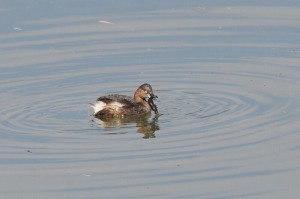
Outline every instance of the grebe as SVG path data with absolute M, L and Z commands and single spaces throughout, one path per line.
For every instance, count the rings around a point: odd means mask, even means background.
M 157 115 L 158 113 L 157 106 L 152 101 L 159 97 L 153 94 L 151 84 L 145 83 L 138 87 L 134 94 L 134 98 L 127 96 L 123 95 L 115 94 L 104 96 L 98 98 L 95 104 L 90 104 L 94 110 L 94 117 L 109 117 L 116 116 L 137 115 L 149 113 L 152 109 Z

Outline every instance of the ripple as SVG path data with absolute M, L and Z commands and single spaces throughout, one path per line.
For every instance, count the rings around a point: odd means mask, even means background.
M 275 122 L 287 123 L 290 118 L 287 114 L 280 114 L 292 109 L 283 95 L 285 91 L 281 88 L 292 86 L 289 74 L 293 72 L 292 68 L 283 69 L 280 65 L 274 66 L 272 60 L 220 58 L 199 58 L 195 50 L 203 52 L 201 43 L 188 40 L 184 43 L 171 40 L 163 43 L 145 43 L 142 39 L 131 41 L 136 35 L 133 28 L 144 33 L 140 38 L 154 38 L 168 36 L 173 39 L 179 36 L 167 30 L 160 24 L 154 32 L 150 33 L 137 22 L 127 23 L 126 27 L 122 25 L 114 26 L 105 26 L 91 23 L 97 18 L 88 17 L 83 19 L 70 19 L 72 23 L 65 22 L 71 29 L 60 30 L 62 25 L 51 22 L 50 29 L 28 31 L 20 34 L 0 36 L 7 43 L 2 48 L 13 52 L 18 50 L 20 45 L 28 49 L 27 54 L 18 54 L 19 58 L 13 61 L 8 57 L 6 63 L 13 64 L 13 68 L 18 68 L 20 64 L 28 68 L 28 72 L 22 70 L 25 75 L 13 81 L 9 78 L 13 77 L 14 72 L 8 69 L 1 90 L 11 93 L 6 99 L 16 98 L 0 112 L 7 118 L 2 124 L 2 128 L 13 133 L 40 131 L 46 132 L 72 130 L 70 125 L 76 123 L 73 130 L 80 129 L 80 125 L 87 125 L 81 122 L 91 114 L 86 105 L 102 94 L 117 92 L 131 95 L 137 84 L 151 80 L 160 97 L 158 101 L 159 108 L 162 115 L 158 121 L 165 125 L 171 124 L 187 133 L 197 131 L 210 130 L 232 126 L 238 128 L 270 127 Z M 192 30 L 200 24 L 193 19 L 194 23 L 182 25 L 188 30 L 181 32 L 181 37 L 196 33 Z M 40 38 L 51 36 L 60 33 L 73 36 L 67 39 L 51 37 L 46 41 Z M 47 45 L 52 42 L 58 42 L 59 46 L 43 50 L 38 49 L 43 45 Z M 112 58 L 117 56 L 127 61 L 125 65 L 116 65 Z M 157 55 L 158 63 L 147 64 L 143 58 L 151 59 Z M 31 54 L 38 53 L 39 58 L 35 60 L 25 58 Z M 175 59 L 169 63 L 165 63 L 165 58 L 170 54 Z M 227 32 L 220 32 L 212 37 L 221 36 L 232 36 Z M 84 69 L 80 62 L 91 60 Z M 50 55 L 54 56 L 58 63 L 53 63 L 52 59 L 46 59 Z M 261 43 L 254 43 L 251 47 L 261 48 Z M 104 66 L 98 62 L 100 58 L 109 66 Z M 70 42 L 74 42 L 71 48 L 65 46 Z M 121 77 L 122 85 L 114 79 Z M 278 86 L 282 93 L 275 93 Z M 117 34 L 108 34 L 115 31 L 122 31 Z M 80 24 L 81 20 L 86 21 L 86 25 Z M 84 41 L 88 41 L 87 45 L 81 46 Z M 167 132 L 173 129 L 165 126 Z M 212 32 L 202 32 L 204 36 Z M 10 40 L 18 37 L 18 42 Z M 176 14 L 185 16 L 186 12 Z M 109 40 L 113 45 L 106 45 Z M 100 31 L 101 37 L 95 34 Z M 226 45 L 220 42 L 219 47 Z M 181 46 L 180 50 L 172 49 Z M 99 41 L 92 45 L 91 41 Z M 74 64 L 74 60 L 82 60 L 78 62 Z M 176 23 L 171 25 L 176 28 Z M 61 60 L 73 60 L 64 62 Z M 228 44 L 227 48 L 233 47 Z M 67 56 L 60 56 L 61 53 Z M 31 40 L 22 41 L 31 38 Z
M 3 57 L 0 90 L 3 93 L 0 112 L 0 136 L 5 148 L 5 157 L 0 160 L 4 163 L 16 167 L 41 165 L 43 169 L 37 171 L 45 178 L 44 167 L 60 177 L 68 167 L 68 178 L 88 171 L 92 173 L 94 178 L 84 184 L 76 184 L 83 181 L 74 176 L 74 187 L 63 186 L 51 189 L 52 192 L 71 190 L 85 192 L 99 190 L 108 191 L 129 188 L 141 188 L 150 187 L 163 193 L 171 188 L 176 195 L 183 188 L 178 185 L 188 183 L 195 193 L 199 193 L 199 185 L 210 189 L 207 198 L 222 198 L 269 192 L 265 187 L 258 183 L 257 187 L 249 186 L 248 182 L 266 182 L 272 189 L 273 178 L 288 179 L 283 175 L 299 171 L 297 159 L 299 128 L 299 55 L 290 53 L 287 49 L 298 47 L 294 42 L 279 43 L 276 39 L 268 37 L 266 33 L 273 34 L 276 27 L 263 30 L 246 27 L 242 17 L 237 17 L 242 14 L 233 9 L 234 14 L 224 23 L 215 12 L 221 15 L 232 9 L 218 9 L 199 14 L 191 9 L 132 14 L 125 17 L 116 15 L 110 26 L 99 21 L 98 17 L 70 17 L 63 20 L 57 19 L 34 22 L 27 22 L 37 29 L 0 36 L 0 40 L 5 44 L 0 49 Z M 159 98 L 156 102 L 161 115 L 112 121 L 97 121 L 92 115 L 92 111 L 88 104 L 94 101 L 100 96 L 112 93 L 132 95 L 138 85 L 146 82 L 150 83 Z M 217 187 L 224 187 L 224 181 L 236 182 L 236 194 L 230 195 L 232 187 L 218 193 L 205 183 L 215 182 Z M 262 23 L 267 25 L 268 19 L 261 20 L 251 18 L 254 11 L 252 7 L 248 13 L 252 23 L 259 27 Z M 263 42 L 257 36 L 275 40 Z M 24 158 L 21 150 L 31 157 Z M 21 169 L 16 169 L 17 174 L 22 174 Z M 293 26 L 299 21 L 290 21 Z M 232 20 L 237 23 L 227 23 Z
M 279 77 L 273 74 L 263 74 L 244 71 L 231 73 L 231 66 L 223 64 L 223 68 L 227 67 L 226 72 L 200 70 L 196 67 L 188 66 L 187 73 L 184 73 L 175 66 L 168 65 L 168 69 L 173 71 L 173 77 L 169 75 L 168 71 L 164 73 L 160 72 L 160 76 L 156 78 L 156 74 L 160 71 L 160 66 L 153 66 L 151 69 L 143 68 L 143 74 L 138 75 L 135 73 L 128 75 L 140 82 L 146 77 L 154 82 L 153 86 L 156 93 L 159 97 L 157 104 L 162 115 L 158 122 L 165 125 L 166 132 L 172 131 L 173 127 L 169 129 L 168 123 L 172 125 L 178 121 L 177 129 L 181 129 L 187 134 L 193 134 L 197 131 L 215 130 L 220 128 L 231 127 L 240 129 L 270 127 L 276 122 L 287 123 L 290 118 L 288 114 L 284 114 L 291 110 L 293 104 L 287 104 L 287 98 L 281 93 L 277 94 L 274 89 L 280 80 L 281 87 L 286 86 L 291 86 L 288 77 Z M 133 91 L 124 91 L 118 87 L 118 82 L 106 89 L 106 84 L 89 87 L 92 85 L 78 85 L 76 89 L 69 89 L 67 93 L 64 89 L 70 85 L 62 85 L 61 89 L 51 88 L 50 85 L 54 85 L 63 80 L 53 76 L 46 79 L 35 79 L 34 82 L 28 80 L 10 83 L 6 83 L 4 89 L 19 93 L 20 97 L 10 102 L 14 105 L 2 109 L 1 114 L 6 117 L 6 121 L 2 123 L 2 128 L 11 132 L 46 132 L 74 130 L 81 129 L 80 125 L 87 125 L 81 121 L 85 118 L 90 117 L 91 113 L 88 104 L 102 94 L 113 93 L 113 92 L 131 95 Z M 122 87 L 135 89 L 136 85 L 132 82 L 125 82 Z M 31 95 L 22 96 L 24 87 L 30 88 Z M 69 75 L 68 79 L 76 77 L 79 72 Z M 84 76 L 88 76 L 93 75 L 93 73 L 85 72 Z M 69 125 L 75 123 L 79 124 L 73 128 Z M 49 93 L 44 92 L 50 87 Z M 91 93 L 95 96 L 93 100 Z M 103 88 L 105 92 L 100 92 Z M 178 76 L 174 80 L 174 76 Z M 200 83 L 197 79 L 201 79 Z M 168 83 L 164 83 L 167 79 Z

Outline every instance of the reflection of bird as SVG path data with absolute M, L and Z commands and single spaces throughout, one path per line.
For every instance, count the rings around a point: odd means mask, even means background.
M 94 115 L 97 117 L 115 116 L 134 115 L 144 114 L 150 112 L 151 109 L 157 113 L 157 106 L 153 103 L 153 99 L 158 98 L 153 93 L 152 88 L 150 84 L 146 83 L 142 85 L 135 91 L 134 98 L 128 96 L 115 94 L 110 95 L 101 97 L 97 99 L 96 103 L 91 105 L 94 110 Z
M 145 139 L 151 138 L 155 138 L 155 132 L 160 129 L 158 122 L 158 119 L 159 115 L 155 115 L 150 121 L 151 115 L 149 111 L 148 113 L 141 115 L 135 115 L 123 117 L 97 117 L 92 120 L 98 124 L 100 128 L 104 129 L 115 128 L 122 128 L 126 126 L 130 126 L 134 123 L 137 128 L 137 132 L 145 135 L 142 137 Z M 119 134 L 114 131 L 111 133 L 109 131 L 106 131 L 105 130 L 106 134 Z M 121 134 L 125 133 L 124 132 L 123 130 L 120 134 Z

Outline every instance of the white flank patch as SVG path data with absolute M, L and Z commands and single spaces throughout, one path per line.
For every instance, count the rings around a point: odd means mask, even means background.
M 94 110 L 94 114 L 95 114 L 101 110 L 106 106 L 106 103 L 105 103 L 101 101 L 97 101 L 96 103 L 92 105 L 92 107 Z
M 124 105 L 118 102 L 114 102 L 109 104 L 107 104 L 102 101 L 97 101 L 96 103 L 92 105 L 92 107 L 94 110 L 94 114 L 98 113 L 99 111 L 103 110 L 103 109 L 108 107 L 112 109 L 117 110 L 123 106 Z

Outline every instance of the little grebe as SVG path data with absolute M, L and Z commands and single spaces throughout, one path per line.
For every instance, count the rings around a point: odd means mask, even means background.
M 156 105 L 153 103 L 153 99 L 157 98 L 157 96 L 153 94 L 152 88 L 150 84 L 145 83 L 139 87 L 135 90 L 134 98 L 128 96 L 115 94 L 104 96 L 98 98 L 95 104 L 91 104 L 94 111 L 94 116 L 99 117 L 113 116 L 136 115 L 148 113 L 152 110 L 157 114 L 158 113 Z

